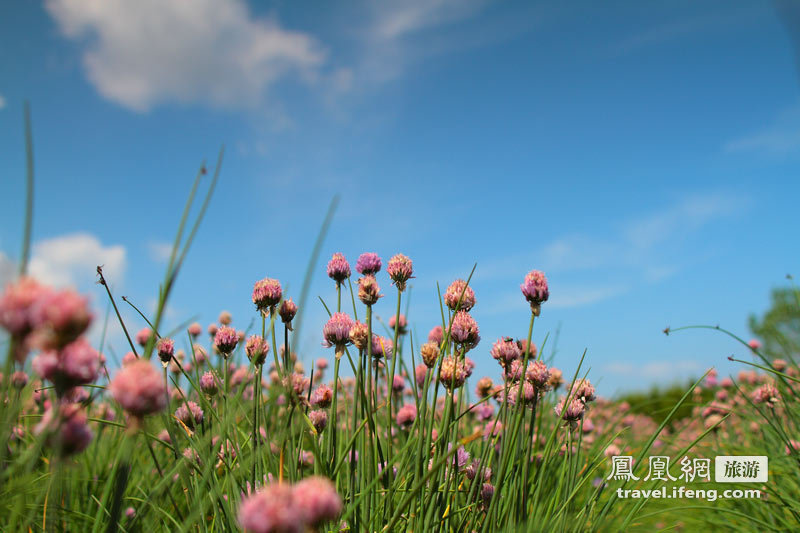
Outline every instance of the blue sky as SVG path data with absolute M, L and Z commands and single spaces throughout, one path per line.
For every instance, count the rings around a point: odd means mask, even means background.
M 474 355 L 480 373 L 498 374 L 488 351 L 496 337 L 525 335 L 529 313 L 518 287 L 527 271 L 537 267 L 548 274 L 552 294 L 533 333 L 537 342 L 560 327 L 556 364 L 571 373 L 585 348 L 591 376 L 605 395 L 699 374 L 712 365 L 724 375 L 741 369 L 725 359 L 743 350 L 721 335 L 697 331 L 666 337 L 660 331 L 669 324 L 718 323 L 746 336 L 747 314 L 767 308 L 769 291 L 797 269 L 800 254 L 796 246 L 800 109 L 795 51 L 784 12 L 769 3 L 714 1 L 570 3 L 439 1 L 247 4 L 243 1 L 199 0 L 195 2 L 51 0 L 0 5 L 0 137 L 3 193 L 0 202 L 0 270 L 7 276 L 19 254 L 24 192 L 23 100 L 32 101 L 37 174 L 33 268 L 42 279 L 92 292 L 101 316 L 106 302 L 94 282 L 94 265 L 103 262 L 116 291 L 151 309 L 164 268 L 163 245 L 171 241 L 193 176 L 204 157 L 212 163 L 221 144 L 227 146 L 220 185 L 170 302 L 168 322 L 174 325 L 196 314 L 205 325 L 227 308 L 242 329 L 256 316 L 249 295 L 255 280 L 276 276 L 296 299 L 312 246 L 332 195 L 342 196 L 307 303 L 303 355 L 310 359 L 326 353 L 318 343 L 325 314 L 315 297 L 335 298 L 323 264 L 337 250 L 353 261 L 364 251 L 411 256 L 415 267 L 410 320 L 421 338 L 437 320 L 436 286 L 467 275 L 475 262 L 476 309 L 483 340 Z M 394 291 L 385 275 L 380 279 L 386 294 L 376 313 L 388 319 L 394 309 Z M 125 352 L 118 330 L 112 331 L 115 351 Z M 128 312 L 133 330 L 143 326 Z

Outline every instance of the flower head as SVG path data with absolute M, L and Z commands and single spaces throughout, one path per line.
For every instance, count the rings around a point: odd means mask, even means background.
M 493 345 L 490 352 L 493 357 L 505 367 L 521 357 L 521 353 L 519 345 L 510 337 L 505 337 L 496 341 Z
M 473 317 L 466 311 L 458 311 L 454 316 L 450 331 L 452 340 L 461 345 L 468 350 L 474 348 L 480 341 L 479 329 L 477 324 Z
M 302 513 L 296 503 L 292 487 L 285 483 L 271 483 L 247 498 L 243 499 L 239 509 L 239 522 L 245 531 L 252 533 L 302 533 L 306 526 Z
M 394 330 L 396 326 L 399 334 L 405 334 L 407 330 L 407 320 L 404 314 L 399 314 L 399 320 L 397 320 L 395 316 L 390 317 L 388 324 L 390 330 Z
M 333 255 L 327 266 L 327 275 L 336 282 L 338 286 L 340 284 L 351 276 L 351 271 L 350 266 L 343 254 L 338 252 L 333 254 Z
M 181 404 L 175 412 L 174 416 L 190 429 L 194 429 L 195 425 L 200 425 L 204 419 L 204 414 L 202 408 L 193 401 L 186 401 Z
M 463 363 L 457 360 L 452 356 L 446 356 L 442 361 L 439 374 L 439 381 L 444 387 L 451 391 L 460 388 L 464 383 L 466 379 L 466 372 Z
M 387 272 L 399 291 L 405 291 L 406 282 L 413 276 L 412 260 L 402 254 L 397 254 L 391 258 L 387 266 Z
M 218 328 L 214 337 L 214 344 L 221 354 L 226 357 L 232 353 L 239 341 L 239 337 L 237 332 L 234 328 L 227 326 L 222 326 Z
M 322 330 L 326 346 L 336 346 L 337 358 L 343 353 L 344 347 L 350 343 L 350 333 L 355 323 L 346 313 L 338 312 L 333 314 Z
M 443 329 L 441 325 L 438 325 L 433 327 L 430 331 L 428 335 L 428 341 L 436 343 L 437 345 L 441 345 L 442 341 L 443 341 L 444 335 Z
M 164 380 L 148 361 L 140 359 L 129 364 L 121 369 L 110 383 L 109 388 L 111 395 L 122 407 L 126 411 L 134 416 L 139 417 L 158 412 L 164 409 L 166 405 L 166 390 Z
M 774 407 L 780 400 L 780 395 L 777 389 L 770 383 L 765 383 L 755 390 L 752 396 L 753 403 L 758 404 L 765 403 L 769 407 Z
M 84 451 L 91 441 L 93 436 L 87 424 L 88 419 L 85 410 L 77 403 L 61 403 L 51 407 L 46 411 L 41 420 L 34 429 L 34 433 L 38 435 L 48 433 L 47 442 L 56 447 L 58 452 L 64 456 L 70 455 Z
M 367 325 L 358 321 L 355 321 L 349 333 L 350 340 L 357 349 L 362 350 L 367 347 L 368 335 L 368 329 Z
M 219 382 L 215 375 L 211 371 L 207 371 L 200 377 L 199 384 L 200 388 L 203 393 L 210 397 L 214 396 L 218 393 L 219 387 Z
M 542 391 L 547 389 L 550 376 L 550 372 L 545 364 L 541 361 L 533 361 L 529 363 L 525 373 L 526 380 L 532 384 L 537 390 Z
M 222 310 L 218 318 L 218 322 L 222 325 L 230 325 L 232 322 L 232 316 L 230 312 L 228 311 Z
M 370 274 L 358 279 L 358 296 L 360 300 L 363 303 L 368 306 L 373 305 L 383 296 L 380 292 L 380 288 L 374 276 Z
M 51 350 L 40 353 L 32 362 L 33 369 L 43 378 L 53 383 L 60 394 L 68 389 L 80 385 L 95 382 L 100 369 L 100 355 L 88 342 L 85 338 L 80 338 L 59 350 Z
M 279 315 L 283 323 L 290 325 L 298 310 L 297 306 L 290 297 L 288 300 L 284 300 L 281 304 L 279 308 Z M 291 326 L 289 328 L 291 331 Z
M 293 488 L 294 501 L 304 522 L 313 528 L 317 528 L 326 522 L 334 520 L 340 515 L 343 506 L 342 501 L 333 484 L 329 479 L 319 476 L 313 476 L 299 481 Z
M 188 332 L 193 338 L 197 338 L 202 332 L 202 327 L 199 323 L 195 322 L 188 327 Z
M 359 256 L 356 265 L 356 270 L 361 274 L 365 276 L 369 275 L 373 275 L 380 271 L 382 264 L 380 257 L 375 253 L 364 253 Z
M 247 340 L 245 348 L 245 351 L 249 359 L 257 366 L 263 365 L 266 359 L 267 354 L 269 353 L 270 347 L 269 343 L 259 335 L 251 335 Z
M 454 311 L 463 310 L 468 311 L 474 307 L 476 303 L 475 293 L 472 288 L 467 285 L 467 282 L 462 279 L 457 279 L 448 286 L 444 296 L 445 303 L 447 307 Z
M 252 300 L 258 310 L 263 312 L 275 306 L 280 302 L 282 295 L 282 290 L 279 280 L 269 278 L 265 278 L 255 283 L 252 295 Z
M 404 404 L 397 412 L 396 417 L 396 421 L 399 426 L 404 429 L 407 429 L 412 426 L 416 418 L 417 414 L 417 410 L 415 404 Z
M 429 368 L 433 368 L 439 356 L 440 352 L 440 345 L 435 342 L 427 342 L 421 346 L 420 351 L 424 364 Z
M 67 289 L 55 291 L 45 291 L 36 299 L 30 310 L 30 318 L 33 329 L 33 345 L 43 350 L 48 349 L 61 348 L 74 341 L 88 329 L 93 317 L 89 310 L 88 299 L 72 290 Z
M 159 358 L 163 363 L 168 363 L 172 358 L 174 354 L 174 340 L 167 338 L 162 338 L 157 341 L 156 347 Z
M 531 270 L 525 277 L 524 281 L 521 285 L 521 290 L 527 301 L 531 304 L 531 308 L 534 314 L 538 316 L 541 303 L 547 301 L 549 297 L 549 292 L 547 280 L 543 272 L 536 270 Z
M 333 391 L 328 385 L 322 384 L 315 389 L 311 396 L 311 405 L 324 409 L 331 405 L 333 397 Z
M 317 433 L 320 433 L 327 427 L 328 417 L 327 411 L 323 409 L 318 409 L 316 410 L 309 411 L 308 416 Z

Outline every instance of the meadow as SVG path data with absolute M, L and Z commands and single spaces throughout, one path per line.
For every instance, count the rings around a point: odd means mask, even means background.
M 751 357 L 740 360 L 742 372 L 732 379 L 707 372 L 665 407 L 659 397 L 637 399 L 637 404 L 603 397 L 583 371 L 585 353 L 573 376 L 561 373 L 545 332 L 534 334 L 537 316 L 548 311 L 549 288 L 545 274 L 533 268 L 520 282 L 519 298 L 529 303 L 529 330 L 485 340 L 470 312 L 481 300 L 466 279 L 444 280 L 439 295 L 441 321 L 424 326 L 425 337 L 414 337 L 413 310 L 404 308 L 407 286 L 416 275 L 412 259 L 400 253 L 384 259 L 368 251 L 354 260 L 335 253 L 325 265 L 312 261 L 311 275 L 330 277 L 330 299 L 287 294 L 265 265 L 264 279 L 254 280 L 252 293 L 233 296 L 251 299 L 253 316 L 235 318 L 223 310 L 212 324 L 168 324 L 163 312 L 219 177 L 221 154 L 212 174 L 203 165 L 191 189 L 158 296 L 157 312 L 134 323 L 123 322 L 118 306 L 129 305 L 112 292 L 100 266 L 96 271 L 126 338 L 121 366 L 113 365 L 85 336 L 95 317 L 84 294 L 43 285 L 26 275 L 25 249 L 18 277 L 0 294 L 0 324 L 7 334 L 3 377 L 0 529 L 4 531 L 248 531 L 252 533 L 326 531 L 797 531 L 800 518 L 798 367 L 791 355 L 777 360 L 762 353 L 760 345 L 713 326 L 712 333 L 736 338 Z M 769 480 L 764 483 L 718 483 L 695 472 L 682 484 L 704 492 L 706 498 L 657 498 L 652 491 L 688 475 L 694 459 L 721 455 L 768 456 Z M 328 349 L 328 357 L 312 360 L 295 350 L 294 328 L 309 305 L 323 305 L 330 318 L 324 323 L 306 325 Z M 495 359 L 502 379 L 473 375 L 474 359 Z M 711 490 L 759 489 L 758 498 L 710 498 Z M 373 306 L 382 298 L 397 310 L 385 326 L 374 319 Z M 667 481 L 652 476 L 652 456 L 668 457 Z M 615 458 L 628 458 L 629 474 L 615 479 Z M 26 246 L 30 239 L 30 209 L 25 226 Z M 254 330 L 239 329 L 256 318 Z

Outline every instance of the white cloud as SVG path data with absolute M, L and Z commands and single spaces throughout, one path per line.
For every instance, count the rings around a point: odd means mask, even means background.
M 5 108 L 7 104 L 6 100 L 3 95 L 0 94 L 0 110 L 4 109 Z
M 76 233 L 53 238 L 37 242 L 33 245 L 31 258 L 29 264 L 29 274 L 44 283 L 56 286 L 84 287 L 96 281 L 96 266 L 103 266 L 104 274 L 110 284 L 119 285 L 123 278 L 126 265 L 126 249 L 120 245 L 104 246 L 95 236 L 85 233 Z
M 89 80 L 103 96 L 133 110 L 145 111 L 162 102 L 207 103 L 221 107 L 247 107 L 261 104 L 270 86 L 290 75 L 311 83 L 318 79 L 327 54 L 315 38 L 305 33 L 282 28 L 275 19 L 253 19 L 244 0 L 47 0 L 46 8 L 67 38 L 86 42 L 83 60 Z

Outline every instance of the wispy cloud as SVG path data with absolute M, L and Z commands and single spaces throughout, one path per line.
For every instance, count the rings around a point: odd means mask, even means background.
M 517 252 L 502 256 L 494 256 L 480 260 L 474 278 L 474 283 L 489 283 L 521 276 L 525 273 L 509 269 L 509 265 L 532 265 L 546 272 L 551 279 L 551 299 L 548 306 L 565 308 L 587 306 L 619 296 L 635 289 L 637 285 L 655 283 L 675 275 L 688 264 L 697 260 L 697 254 L 689 250 L 683 255 L 663 254 L 661 250 L 668 246 L 679 249 L 682 242 L 712 222 L 745 211 L 749 205 L 749 198 L 722 192 L 712 192 L 687 196 L 654 212 L 617 221 L 614 231 L 599 234 L 587 233 L 564 235 L 531 252 Z M 491 313 L 502 313 L 519 302 L 519 293 L 515 293 L 499 297 L 487 311 Z M 465 275 L 459 272 L 452 272 L 436 279 L 451 280 Z
M 488 0 L 409 0 L 404 2 L 381 2 L 368 4 L 371 10 L 367 24 L 367 31 L 361 35 L 362 44 L 360 48 L 362 55 L 358 61 L 355 75 L 361 80 L 380 83 L 394 79 L 401 75 L 411 63 L 432 52 L 430 40 L 423 49 L 415 45 L 415 41 L 423 32 L 439 31 L 475 16 L 488 5 Z
M 728 152 L 753 152 L 776 156 L 781 156 L 796 153 L 800 150 L 800 106 L 796 105 L 781 111 L 766 127 L 733 139 L 723 144 L 723 149 Z
M 152 260 L 157 263 L 164 263 L 168 261 L 171 255 L 174 246 L 170 243 L 164 242 L 150 242 L 147 246 L 149 255 Z
M 250 107 L 262 104 L 268 90 L 277 82 L 290 76 L 307 83 L 314 83 L 322 77 L 327 53 L 319 41 L 309 34 L 283 28 L 276 19 L 255 19 L 243 0 L 197 0 L 190 2 L 143 0 L 132 2 L 121 0 L 47 0 L 46 8 L 65 36 L 80 43 L 84 49 L 83 61 L 89 80 L 102 96 L 133 110 L 144 111 L 164 102 L 199 103 L 231 108 Z
M 596 286 L 571 286 L 561 287 L 557 293 L 548 301 L 548 307 L 557 308 L 563 308 L 582 307 L 600 302 L 625 293 L 629 291 L 630 287 L 624 284 L 614 284 L 616 285 Z
M 637 378 L 652 380 L 656 378 L 661 382 L 667 382 L 695 375 L 705 370 L 696 359 L 679 359 L 673 358 L 673 359 L 642 363 L 635 363 L 628 361 L 614 361 L 602 366 L 603 374 L 607 375 L 612 374 L 620 377 Z
M 736 9 L 726 6 L 718 12 L 662 22 L 645 28 L 624 37 L 619 41 L 611 45 L 610 52 L 615 55 L 631 53 L 647 47 L 684 40 L 689 36 L 695 35 L 707 38 L 708 34 L 713 31 L 727 30 L 738 25 L 751 22 L 756 11 L 747 6 Z

